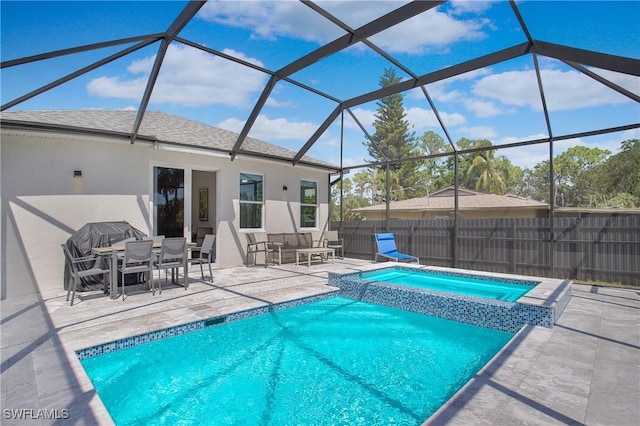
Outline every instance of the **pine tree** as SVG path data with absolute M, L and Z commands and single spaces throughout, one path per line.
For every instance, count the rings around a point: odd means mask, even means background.
M 414 132 L 410 130 L 410 123 L 405 119 L 406 115 L 404 107 L 402 94 L 393 94 L 381 98 L 377 103 L 378 108 L 375 117 L 374 126 L 375 132 L 371 137 L 372 141 L 365 141 L 364 143 L 373 162 L 386 162 L 385 156 L 392 160 L 402 159 L 417 155 L 417 140 Z M 390 168 L 395 180 L 402 191 L 401 195 L 395 194 L 392 199 L 403 199 L 413 196 L 418 186 L 419 175 L 418 171 L 419 165 L 415 162 L 391 164 Z M 400 80 L 394 69 L 390 68 L 385 70 L 384 74 L 381 78 L 379 83 L 382 88 L 398 84 Z

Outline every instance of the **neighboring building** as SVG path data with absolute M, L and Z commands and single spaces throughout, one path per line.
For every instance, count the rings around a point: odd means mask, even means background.
M 459 208 L 459 218 L 464 219 L 499 218 L 501 217 L 520 218 L 547 217 L 549 213 L 549 205 L 544 203 L 512 195 L 503 195 L 490 194 L 459 188 L 458 192 Z M 447 187 L 426 197 L 414 198 L 390 203 L 389 212 L 389 217 L 396 219 L 454 219 L 455 201 L 454 187 Z M 355 209 L 351 211 L 360 215 L 367 220 L 384 220 L 386 216 L 386 204 L 377 205 Z
M 210 227 L 216 235 L 216 263 L 218 267 L 230 267 L 245 264 L 246 232 L 281 232 L 308 231 L 319 233 L 326 227 L 328 219 L 328 174 L 336 172 L 330 164 L 305 156 L 294 167 L 288 159 L 293 158 L 294 152 L 251 138 L 245 140 L 236 159 L 231 162 L 229 153 L 238 140 L 238 134 L 161 112 L 146 112 L 134 145 L 129 138 L 136 115 L 135 111 L 88 110 L 84 111 L 28 111 L 2 112 L 0 145 L 1 173 L 2 230 L 0 235 L 2 298 L 63 285 L 63 259 L 60 245 L 77 229 L 89 222 L 125 221 L 149 235 L 184 236 L 192 240 L 198 227 Z M 167 200 L 179 208 L 177 212 L 167 208 Z M 301 207 L 301 193 L 306 195 Z

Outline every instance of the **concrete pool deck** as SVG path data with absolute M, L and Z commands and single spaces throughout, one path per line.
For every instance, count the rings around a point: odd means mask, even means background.
M 272 267 L 245 267 L 215 270 L 213 283 L 200 281 L 200 271 L 191 271 L 189 288 L 169 287 L 160 295 L 133 291 L 126 300 L 110 300 L 99 292 L 80 293 L 80 299 L 72 308 L 64 301 L 66 294 L 62 289 L 54 294 L 34 294 L 1 301 L 2 425 L 44 424 L 104 425 L 113 424 L 75 355 L 75 350 L 179 324 L 331 291 L 327 281 L 328 271 L 366 268 L 371 262 L 346 258 L 332 263 L 315 264 L 310 267 L 292 264 Z M 541 424 L 639 425 L 640 419 L 640 291 L 590 286 L 573 285 L 572 298 L 554 329 L 527 326 L 480 372 L 426 423 L 431 424 L 476 425 Z

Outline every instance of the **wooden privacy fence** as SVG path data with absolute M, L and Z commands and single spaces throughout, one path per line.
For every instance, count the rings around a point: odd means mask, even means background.
M 389 220 L 389 232 L 394 233 L 399 251 L 418 256 L 422 264 L 506 273 L 597 282 L 608 282 L 640 286 L 640 216 L 592 215 L 576 217 L 557 217 L 554 224 L 555 238 L 551 235 L 550 218 L 508 218 L 459 220 L 457 239 L 454 233 L 454 222 L 450 220 Z M 345 255 L 353 258 L 374 259 L 376 248 L 374 233 L 386 232 L 385 221 L 376 221 L 355 221 L 333 222 L 331 228 L 337 230 L 342 229 L 345 245 Z

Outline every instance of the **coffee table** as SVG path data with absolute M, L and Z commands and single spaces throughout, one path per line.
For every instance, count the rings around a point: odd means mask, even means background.
M 313 256 L 318 256 L 321 262 L 325 261 L 324 260 L 324 255 L 332 254 L 331 255 L 333 263 L 335 263 L 335 249 L 319 247 L 315 247 L 311 248 L 295 249 L 296 257 L 296 265 L 299 265 L 300 254 L 307 254 L 307 261 L 309 268 L 311 265 L 311 261 Z

